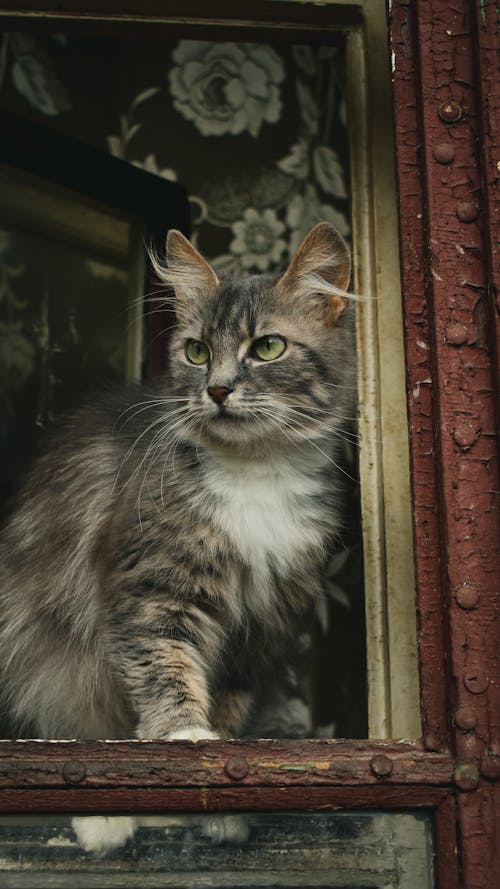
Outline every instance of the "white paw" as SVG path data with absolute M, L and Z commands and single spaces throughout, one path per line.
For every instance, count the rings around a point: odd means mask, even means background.
M 244 815 L 235 814 L 237 815 L 217 815 L 205 816 L 199 822 L 202 834 L 210 839 L 215 844 L 229 843 L 242 845 L 248 841 L 250 834 L 250 826 L 247 817 Z
M 85 816 L 83 817 L 74 817 L 71 823 L 79 845 L 85 852 L 92 852 L 100 857 L 113 850 L 121 847 L 134 836 L 138 826 L 136 818 L 125 816 Z
M 173 732 L 168 735 L 168 740 L 190 740 L 195 742 L 197 741 L 209 739 L 218 739 L 219 737 L 216 733 L 202 726 L 190 726 L 183 729 Z

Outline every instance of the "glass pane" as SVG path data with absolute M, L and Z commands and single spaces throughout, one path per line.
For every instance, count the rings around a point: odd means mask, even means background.
M 89 205 L 75 192 L 56 188 L 34 177 L 23 177 L 1 167 L 2 193 L 0 200 L 0 410 L 3 420 L 0 430 L 0 491 L 2 503 L 14 492 L 43 435 L 61 413 L 74 407 L 85 393 L 106 382 L 130 378 L 136 370 L 132 366 L 141 331 L 130 305 L 132 293 L 131 262 L 131 225 L 128 219 L 105 209 Z
M 0 818 L 0 883 L 3 889 L 47 889 L 51 887 L 138 887 L 145 889 L 152 887 L 244 887 L 248 889 L 298 887 L 355 887 L 359 889 L 431 889 L 434 885 L 432 861 L 432 824 L 430 814 L 420 813 L 286 813 L 206 814 L 138 816 L 134 823 L 127 817 L 73 819 L 69 816 L 25 816 Z M 77 841 L 76 828 L 82 842 L 129 834 L 129 839 L 112 851 L 85 852 Z
M 71 33 L 62 39 L 48 35 L 10 34 L 6 76 L 0 97 L 0 106 L 26 117 L 42 118 L 44 125 L 92 145 L 138 167 L 184 184 L 191 199 L 192 240 L 218 271 L 238 277 L 256 273 L 274 273 L 286 266 L 306 232 L 321 219 L 331 223 L 349 240 L 352 234 L 348 135 L 346 121 L 346 47 L 343 33 L 330 46 L 302 45 L 197 41 Z M 250 722 L 239 728 L 237 734 L 266 737 L 365 737 L 368 733 L 362 550 L 355 424 L 355 405 L 346 410 L 339 480 L 346 489 L 341 526 L 324 573 L 324 597 L 318 605 L 318 621 L 295 638 L 291 655 L 275 671 L 280 680 L 266 686 Z M 122 355 L 115 350 L 124 343 L 124 330 L 109 304 L 108 317 L 91 327 L 106 302 L 99 286 L 105 281 L 118 290 L 116 276 L 93 280 L 96 306 L 83 297 L 78 304 L 87 313 L 52 338 L 58 349 L 76 334 L 80 337 L 73 351 L 76 367 L 60 367 L 67 353 L 53 350 L 54 373 L 50 377 L 53 413 L 57 414 L 56 396 L 64 397 L 61 380 L 68 381 L 69 394 L 74 400 L 88 386 L 116 376 Z M 16 456 L 29 438 L 29 409 L 21 403 L 8 435 Z M 15 61 L 26 53 L 34 61 L 29 98 L 17 86 Z M 33 304 L 28 324 L 38 323 L 39 307 Z M 23 255 L 36 257 L 35 270 L 40 256 L 29 244 Z M 45 60 L 51 60 L 51 81 L 46 83 Z M 80 264 L 69 274 L 80 281 Z M 22 338 L 29 337 L 23 315 Z M 74 292 L 63 283 L 61 293 Z M 39 379 L 32 374 L 32 388 Z

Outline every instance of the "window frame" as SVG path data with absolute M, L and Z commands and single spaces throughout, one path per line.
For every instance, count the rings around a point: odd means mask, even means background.
M 493 359 L 498 358 L 500 322 L 493 306 L 500 284 L 494 236 L 494 213 L 499 106 L 489 92 L 495 69 L 494 4 L 456 0 L 452 10 L 446 0 L 393 0 L 390 17 L 402 283 L 406 358 L 419 652 L 422 741 L 306 741 L 148 742 L 0 742 L 0 811 L 5 812 L 66 812 L 197 811 L 347 808 L 430 808 L 434 813 L 437 885 L 442 889 L 490 889 L 500 868 L 498 834 L 500 749 L 495 731 L 499 716 L 498 659 L 494 606 L 498 568 L 499 518 L 491 504 L 499 481 L 482 494 L 498 468 L 498 444 L 495 434 L 500 389 Z M 193 37 L 226 26 L 225 38 L 306 29 L 311 39 L 325 38 L 325 29 L 338 26 L 326 7 L 263 2 L 237 12 L 219 0 L 208 23 L 200 15 L 200 4 L 184 2 L 182 18 L 175 3 L 148 3 L 149 22 L 182 29 L 191 21 Z M 9 26 L 77 27 L 78 21 L 108 27 L 148 26 L 148 15 L 129 2 L 99 4 L 99 12 L 84 12 L 82 3 L 64 3 L 4 4 L 0 17 Z M 366 44 L 368 74 L 375 50 L 369 31 L 378 27 L 370 0 L 360 18 L 358 7 L 344 6 L 342 27 L 353 28 Z M 456 172 L 450 175 L 449 147 L 455 152 Z M 464 530 L 467 509 L 474 519 Z

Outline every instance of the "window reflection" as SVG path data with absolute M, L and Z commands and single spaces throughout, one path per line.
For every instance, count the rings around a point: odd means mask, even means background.
M 69 873 L 72 887 L 171 887 L 278 887 L 284 889 L 295 887 L 333 887 L 337 889 L 431 889 L 434 884 L 432 874 L 432 818 L 426 813 L 349 812 L 295 813 L 274 813 L 151 815 L 137 816 L 132 835 L 123 845 L 101 856 L 83 850 L 77 841 L 71 816 L 0 817 L 0 884 L 4 887 L 67 887 Z M 129 818 L 86 817 L 98 831 L 106 830 L 106 825 L 130 822 Z

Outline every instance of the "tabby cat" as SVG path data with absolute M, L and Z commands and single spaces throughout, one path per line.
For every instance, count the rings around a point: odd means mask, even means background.
M 320 594 L 322 565 L 328 542 L 339 530 L 341 478 L 336 467 L 346 420 L 352 413 L 355 371 L 352 314 L 348 293 L 350 262 L 344 241 L 330 225 L 321 222 L 306 236 L 285 273 L 277 279 L 264 275 L 223 281 L 182 234 L 173 230 L 168 235 L 166 267 L 157 261 L 157 271 L 165 285 L 173 287 L 177 321 L 169 346 L 169 366 L 165 380 L 103 396 L 73 415 L 29 477 L 0 543 L 0 706 L 12 737 L 197 739 L 240 734 L 251 705 L 256 663 L 273 659 L 291 637 L 298 621 Z

